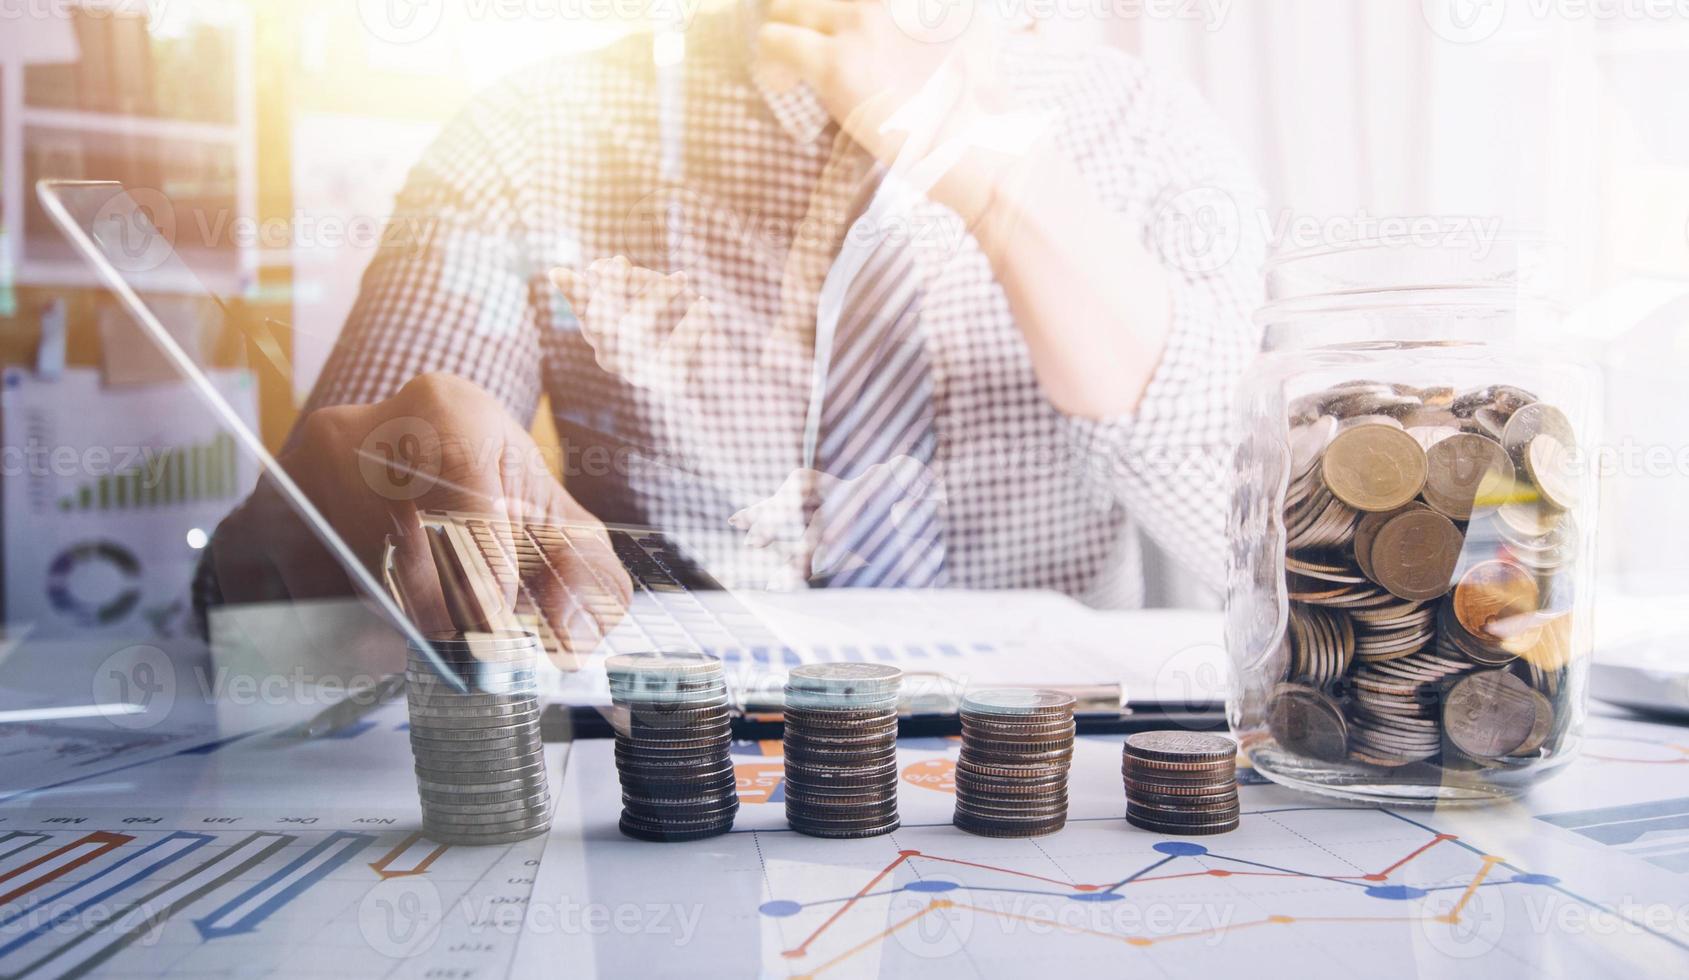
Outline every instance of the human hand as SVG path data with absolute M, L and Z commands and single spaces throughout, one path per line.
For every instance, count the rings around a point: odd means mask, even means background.
M 407 596 L 419 601 L 425 628 L 472 627 L 476 624 L 454 623 L 447 614 L 435 568 L 417 516 L 421 510 L 463 511 L 503 520 L 570 524 L 572 547 L 545 555 L 559 581 L 538 583 L 535 596 L 549 621 L 566 625 L 562 638 L 571 650 L 591 648 L 613 626 L 631 596 L 631 586 L 600 525 L 551 475 L 530 436 L 491 395 L 467 380 L 441 373 L 415 378 L 391 399 L 376 404 L 319 409 L 303 420 L 292 444 L 278 461 L 362 563 L 376 570 L 389 536 L 398 541 L 398 571 Z M 251 496 L 222 522 L 212 540 L 212 560 L 225 601 L 233 603 L 311 599 L 355 594 L 343 569 L 267 476 Z
M 933 35 L 921 29 L 920 0 L 861 2 L 855 0 L 771 0 L 767 21 L 758 34 L 759 55 L 767 63 L 809 84 L 837 123 L 912 189 L 954 209 L 970 226 L 982 217 L 1000 183 L 1035 160 L 1045 146 L 1050 129 L 1047 114 L 1016 107 L 995 61 L 1002 38 L 1011 28 L 975 9 L 963 27 Z
M 864 502 L 882 499 L 888 490 L 898 495 L 888 515 L 895 541 L 913 542 L 925 523 L 910 516 L 934 506 L 942 507 L 946 498 L 943 484 L 928 467 L 906 454 L 873 465 L 855 478 L 841 479 L 809 468 L 794 470 L 771 497 L 735 513 L 728 522 L 745 534 L 746 547 L 775 553 L 783 567 L 799 581 L 839 575 L 863 566 L 865 558 L 850 547 L 864 520 L 870 517 L 861 510 Z
M 623 256 L 593 261 L 584 272 L 558 267 L 550 277 L 568 300 L 600 367 L 640 388 L 676 396 L 683 396 L 689 387 L 700 342 L 713 328 L 708 301 L 692 289 L 685 272 L 666 274 L 632 264 Z

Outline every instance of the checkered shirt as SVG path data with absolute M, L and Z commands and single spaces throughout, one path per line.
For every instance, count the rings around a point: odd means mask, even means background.
M 772 498 L 796 527 L 803 501 L 779 495 L 800 465 L 813 368 L 816 302 L 861 184 L 861 150 L 842 136 L 808 87 L 777 88 L 752 66 L 753 13 L 731 9 L 700 17 L 689 30 L 677 79 L 657 71 L 648 34 L 590 56 L 554 59 L 508 78 L 469 106 L 415 167 L 396 205 L 394 233 L 365 273 L 360 295 L 307 408 L 384 399 L 420 372 L 449 371 L 484 385 L 520 419 L 530 419 L 546 393 L 565 444 L 565 486 L 603 520 L 655 525 L 680 538 L 703 564 L 730 587 L 793 586 L 798 580 L 770 549 L 749 548 L 728 517 Z M 1139 527 L 1214 585 L 1222 579 L 1231 389 L 1259 341 L 1249 317 L 1259 298 L 1263 245 L 1255 184 L 1201 103 L 1116 50 L 1046 52 L 1019 40 L 1006 44 L 997 64 L 1018 106 L 1054 113 L 1055 137 L 1104 205 L 1135 226 L 1172 275 L 1173 325 L 1164 355 L 1132 416 L 1100 421 L 1065 416 L 1040 390 L 1025 343 L 987 258 L 953 211 L 922 201 L 905 215 L 907 242 L 923 280 L 922 327 L 931 352 L 943 533 L 952 587 L 1056 589 L 1106 609 L 1142 603 Z M 708 329 L 687 339 L 684 386 L 651 385 L 607 365 L 547 272 L 618 256 L 657 272 L 685 271 L 690 286 L 708 299 Z

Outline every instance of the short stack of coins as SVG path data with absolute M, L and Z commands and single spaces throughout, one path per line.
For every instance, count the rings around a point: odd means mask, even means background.
M 513 842 L 544 833 L 550 826 L 551 806 L 541 740 L 535 658 L 542 654 L 538 638 L 530 632 L 514 630 L 484 633 L 434 633 L 424 639 L 469 690 L 462 693 L 450 684 L 421 650 L 412 648 L 407 665 L 406 686 L 411 738 L 425 834 L 436 842 L 456 844 L 496 844 Z
M 720 660 L 697 653 L 617 655 L 605 661 L 612 700 L 612 723 L 616 730 L 614 754 L 622 790 L 623 810 L 619 825 L 623 834 L 639 840 L 672 842 L 706 838 L 730 831 L 739 807 L 735 774 L 730 752 L 731 732 L 726 684 Z
M 962 747 L 955 774 L 956 799 L 953 823 L 959 829 L 982 836 L 1003 838 L 1033 837 L 1053 833 L 1065 826 L 1068 802 L 1068 774 L 1074 752 L 1074 697 L 1057 691 L 1004 688 L 970 692 L 960 704 Z
M 899 687 L 903 671 L 890 665 L 867 663 L 801 665 L 790 672 L 784 695 L 784 786 L 787 820 L 792 829 L 810 836 L 829 838 L 865 838 L 889 833 L 899 828 L 896 761 Z
M 1572 710 L 1563 701 L 1566 672 L 1573 662 L 1573 614 L 1581 482 L 1570 465 L 1578 444 L 1571 422 L 1562 411 L 1519 388 L 1499 384 L 1469 391 L 1356 381 L 1300 398 L 1290 407 L 1289 484 L 1283 513 L 1288 616 L 1279 660 L 1285 665 L 1268 699 L 1266 723 L 1280 748 L 1312 760 L 1391 770 L 1419 767 L 1422 779 L 1437 780 L 1443 772 L 1520 767 L 1553 752 Z
M 1141 829 L 1172 835 L 1200 835 L 1226 833 L 1239 827 L 1240 811 L 1236 775 L 1236 743 L 1223 735 L 1183 731 L 1140 732 L 1129 736 L 1124 744 L 1122 770 L 1127 802 L 1126 820 Z

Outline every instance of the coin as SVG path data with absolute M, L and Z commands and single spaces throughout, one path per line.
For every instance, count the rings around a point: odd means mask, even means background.
M 788 687 L 799 690 L 823 691 L 846 695 L 874 695 L 895 694 L 904 672 L 899 668 L 888 664 L 858 662 L 801 665 L 788 674 Z
M 1514 460 L 1524 463 L 1530 443 L 1541 435 L 1550 436 L 1568 450 L 1576 448 L 1576 438 L 1569 420 L 1557 407 L 1541 402 L 1534 402 L 1520 407 L 1509 416 L 1501 440 L 1502 445 Z
M 897 703 L 903 671 L 888 665 L 865 663 L 806 665 L 791 671 L 784 692 L 786 708 L 784 719 L 785 807 L 788 824 L 793 830 L 813 837 L 858 838 L 889 832 L 898 828 L 896 763 Z
M 986 715 L 1038 716 L 1070 716 L 1075 703 L 1073 696 L 1063 692 L 1017 688 L 994 688 L 967 692 L 960 707 L 963 714 Z
M 1311 688 L 1281 683 L 1275 690 L 1268 708 L 1269 728 L 1279 744 L 1289 750 L 1321 760 L 1336 761 L 1344 757 L 1347 747 L 1347 726 L 1342 712 L 1331 699 Z
M 1140 828 L 1151 832 L 1174 836 L 1197 835 L 1209 835 L 1229 832 L 1238 828 L 1240 821 L 1238 814 L 1209 821 L 1170 821 L 1157 819 L 1149 815 L 1128 809 L 1126 816 L 1127 821 Z
M 1360 511 L 1392 510 L 1405 504 L 1417 496 L 1426 479 L 1426 454 L 1414 439 L 1402 430 L 1379 424 L 1365 424 L 1344 430 L 1337 435 L 1326 449 L 1321 470 L 1325 484 L 1338 499 Z
M 1421 602 L 1436 598 L 1449 591 L 1461 553 L 1464 537 L 1449 518 L 1430 509 L 1409 509 L 1392 518 L 1379 529 L 1371 550 L 1371 564 L 1378 582 L 1399 598 Z
M 1580 498 L 1580 488 L 1575 474 L 1569 447 L 1554 435 L 1543 433 L 1530 440 L 1524 454 L 1525 468 L 1546 502 L 1556 508 L 1564 510 L 1576 507 Z
M 1402 508 L 1390 511 L 1369 512 L 1361 516 L 1354 529 L 1352 543 L 1353 556 L 1357 566 L 1369 580 L 1377 581 L 1371 562 L 1371 551 L 1378 532 L 1391 518 L 1402 512 Z M 1416 508 L 1425 506 L 1414 501 L 1404 507 Z
M 1537 752 L 1550 735 L 1557 720 L 1557 716 L 1552 702 L 1539 690 L 1531 687 L 1530 692 L 1535 709 L 1534 722 L 1530 731 L 1525 740 L 1508 755 L 1516 757 L 1528 756 Z
M 436 673 L 435 665 L 419 648 L 408 652 L 406 694 L 410 720 L 409 734 L 425 831 L 436 840 L 464 843 L 489 843 L 527 838 L 550 827 L 551 811 L 532 664 L 541 651 L 537 635 L 520 630 L 491 633 L 435 633 L 424 637 L 449 670 L 470 687 L 467 693 L 456 691 Z
M 1449 518 L 1459 521 L 1469 520 L 1474 512 L 1492 510 L 1504 502 L 1515 480 L 1515 467 L 1503 446 L 1495 440 L 1479 434 L 1465 433 L 1448 437 L 1438 442 L 1427 451 L 1427 475 L 1423 490 L 1426 503 Z
M 1174 731 L 1135 732 L 1125 740 L 1125 752 L 1137 759 L 1182 763 L 1218 763 L 1235 762 L 1237 751 L 1236 743 L 1229 737 L 1210 733 Z
M 1517 640 L 1534 625 L 1527 620 L 1539 608 L 1541 595 L 1535 579 L 1526 569 L 1504 558 L 1477 563 L 1462 576 L 1454 592 L 1453 612 L 1460 625 L 1472 635 L 1498 641 Z M 1537 636 L 1530 634 L 1526 646 L 1533 644 Z
M 1537 699 L 1541 696 L 1508 670 L 1489 670 L 1471 674 L 1457 682 L 1450 691 L 1444 708 L 1443 725 L 1451 742 L 1468 755 L 1485 758 L 1498 758 L 1520 750 L 1532 736 L 1537 720 Z
M 970 692 L 964 699 L 961 712 L 963 745 L 956 767 L 956 800 L 952 824 L 965 831 L 991 837 L 1031 837 L 1053 832 L 1065 824 L 1068 772 L 1073 753 L 1073 697 L 1061 692 L 1018 689 L 989 689 Z
M 684 652 L 622 655 L 608 657 L 605 664 L 612 700 L 612 723 L 617 729 L 613 753 L 622 790 L 623 811 L 619 826 L 625 835 L 640 840 L 676 841 L 700 839 L 729 831 L 739 807 L 731 750 L 731 733 L 722 663 L 709 655 Z
M 661 824 L 632 821 L 625 814 L 618 823 L 620 832 L 630 838 L 643 841 L 672 843 L 700 840 L 721 835 L 731 829 L 731 821 L 710 823 L 684 829 L 674 828 Z

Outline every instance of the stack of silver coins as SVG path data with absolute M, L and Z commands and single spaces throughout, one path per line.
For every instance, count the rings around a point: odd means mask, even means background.
M 888 833 L 898 828 L 896 749 L 899 687 L 903 671 L 890 665 L 867 663 L 805 665 L 791 670 L 784 694 L 784 753 L 786 812 L 789 825 L 800 833 L 823 838 L 864 838 Z
M 1198 732 L 1164 731 L 1136 733 L 1128 737 L 1124 746 L 1122 767 L 1127 803 L 1126 820 L 1142 829 L 1173 835 L 1202 835 L 1228 832 L 1238 827 L 1240 811 L 1236 777 L 1236 743 L 1226 736 Z
M 424 833 L 436 842 L 458 844 L 500 844 L 533 837 L 548 830 L 552 812 L 543 755 L 535 662 L 541 651 L 539 639 L 528 631 L 510 630 L 484 633 L 444 632 L 425 636 L 430 646 L 469 690 L 462 694 L 443 678 L 423 652 L 412 647 L 407 665 L 406 686 L 412 747 L 422 809 Z
M 670 842 L 708 838 L 731 830 L 739 805 L 735 773 L 730 754 L 731 732 L 727 690 L 720 660 L 697 653 L 615 655 L 605 661 L 613 704 L 612 723 L 616 730 L 615 758 L 622 788 L 623 810 L 619 826 L 624 835 L 641 840 Z
M 987 837 L 1034 837 L 1056 832 L 1065 826 L 1068 801 L 1067 784 L 1074 743 L 1074 697 L 1061 692 L 1020 689 L 991 689 L 967 694 L 960 705 L 962 748 L 956 771 L 956 801 L 953 824 L 961 830 Z

